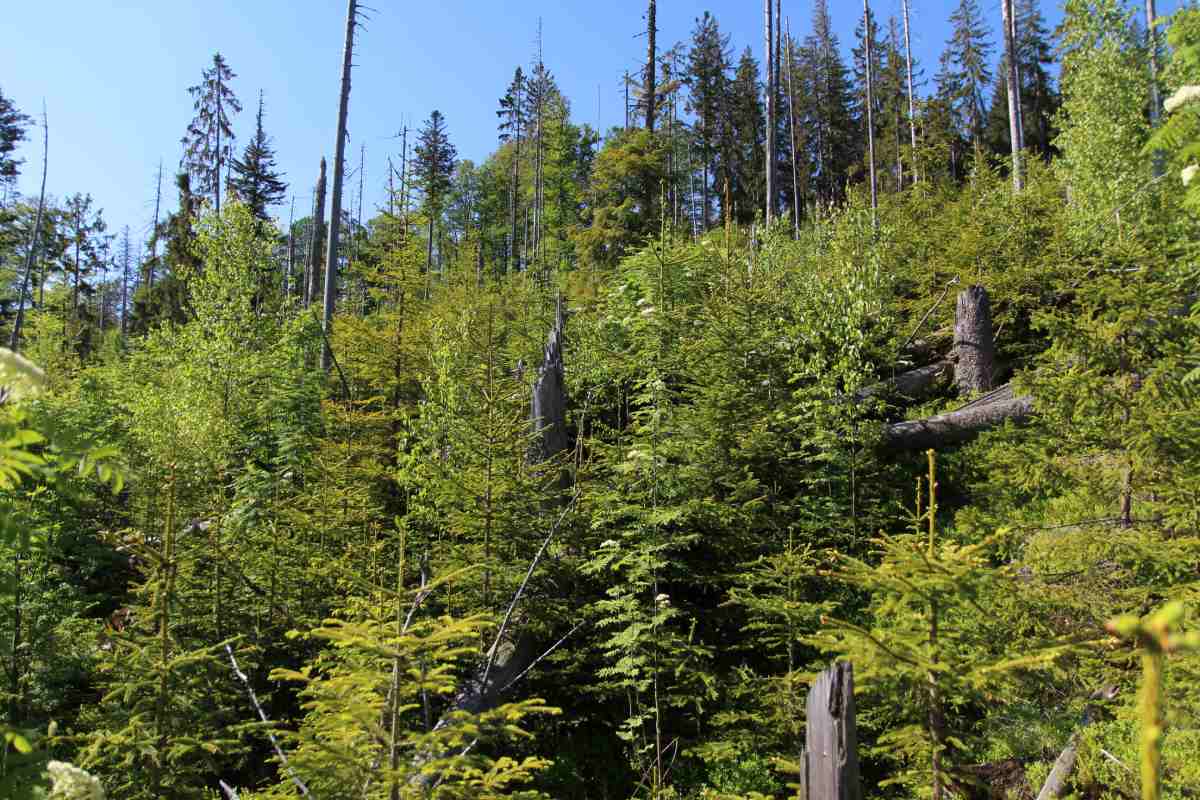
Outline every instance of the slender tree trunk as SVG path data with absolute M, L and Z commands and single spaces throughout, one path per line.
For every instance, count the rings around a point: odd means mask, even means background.
M 911 143 L 913 150 L 914 183 L 917 177 L 916 160 L 917 138 L 915 104 L 910 25 L 909 0 L 902 0 L 904 23 L 905 49 L 909 123 Z
M 155 265 L 157 257 L 157 247 L 159 231 L 159 223 L 161 196 L 162 174 L 162 160 L 160 159 L 156 183 L 156 193 L 154 223 L 151 236 L 151 246 L 152 250 L 149 269 L 147 271 L 146 280 L 148 288 L 152 288 L 154 284 L 155 274 Z
M 772 0 L 764 0 L 764 35 L 766 86 L 766 120 L 765 179 L 766 187 L 765 219 L 768 226 L 774 217 L 775 195 L 774 177 L 775 147 L 774 56 L 774 33 Z
M 1150 56 L 1149 62 L 1150 70 L 1149 100 L 1150 104 L 1150 120 L 1152 128 L 1158 128 L 1162 109 L 1158 77 L 1159 73 L 1157 22 L 1156 5 L 1155 0 L 1146 0 L 1145 7 L 1147 34 L 1147 40 Z M 1165 172 L 1165 161 L 1164 154 L 1160 151 L 1154 151 L 1152 164 L 1154 177 L 1161 177 Z
M 864 0 L 864 32 L 865 54 L 866 92 L 867 124 L 869 174 L 873 226 L 877 226 L 878 197 L 874 129 L 873 62 L 873 49 L 872 18 L 869 6 L 869 0 Z
M 1020 90 L 1017 72 L 1017 60 L 1013 0 L 1001 0 L 1002 14 L 1006 59 L 1006 79 L 1007 85 L 1013 185 L 1015 193 L 1023 190 L 1023 179 L 1021 157 L 1021 146 L 1022 140 L 1020 110 Z
M 324 291 L 323 318 L 324 339 L 321 362 L 322 371 L 328 372 L 332 365 L 332 353 L 331 349 L 332 327 L 336 299 L 345 151 L 346 129 L 349 99 L 351 88 L 351 75 L 355 29 L 357 22 L 357 0 L 348 0 L 348 5 L 343 58 L 332 191 L 331 216 Z
M 794 236 L 798 238 L 800 223 L 800 198 L 798 184 L 796 124 L 795 99 L 793 74 L 794 70 L 792 51 L 792 42 L 790 34 L 790 19 L 785 23 L 785 35 L 787 42 L 786 53 L 787 63 L 789 123 L 791 154 L 791 165 L 793 189 L 793 208 Z
M 324 241 L 324 231 L 325 203 L 327 179 L 327 169 L 326 160 L 322 157 L 320 167 L 315 203 L 315 212 L 312 223 L 313 227 L 312 247 L 310 253 L 310 265 L 305 305 L 306 308 L 316 299 L 321 271 L 321 257 Z
M 294 280 L 295 257 L 296 253 L 294 230 L 294 218 L 295 196 L 293 195 L 291 201 L 291 208 L 289 216 L 287 261 L 283 284 L 283 292 L 285 300 L 290 298 L 292 287 Z
M 520 185 L 521 103 L 522 86 L 516 85 L 516 101 L 514 113 L 514 149 L 511 188 L 510 209 L 511 241 L 510 239 L 508 259 L 514 263 L 507 265 L 506 270 L 520 269 L 520 258 L 517 254 L 518 240 L 518 212 Z
M 44 146 L 43 151 L 43 172 L 38 204 L 33 231 L 28 242 L 16 317 L 10 336 L 9 348 L 14 351 L 19 351 L 20 338 L 24 315 L 25 300 L 41 237 L 41 228 L 44 212 L 45 190 L 48 167 L 48 121 L 44 105 L 43 112 Z
M 121 309 L 121 333 L 123 340 L 128 330 L 127 319 L 128 321 L 128 298 L 130 263 L 130 258 L 129 231 L 127 225 L 124 230 L 124 237 L 122 259 L 122 286 Z

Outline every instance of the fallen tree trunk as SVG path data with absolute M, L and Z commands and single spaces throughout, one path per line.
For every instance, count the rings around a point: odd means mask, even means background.
M 1037 796 L 1037 800 L 1054 800 L 1063 796 L 1066 792 L 1068 782 L 1076 763 L 1083 730 L 1099 717 L 1099 709 L 1090 703 L 1085 709 L 1080 728 L 1072 735 L 1066 747 L 1058 757 Z M 1107 686 L 1094 692 L 1090 699 L 1100 701 L 1112 700 L 1118 693 L 1117 686 Z
M 895 451 L 936 449 L 969 441 L 982 432 L 1000 425 L 1007 421 L 1022 422 L 1033 414 L 1033 397 L 1026 395 L 1016 396 L 1010 383 L 955 411 L 921 420 L 908 421 L 887 425 L 884 432 L 883 448 Z
M 854 396 L 856 401 L 861 401 L 884 395 L 894 394 L 907 399 L 920 399 L 932 393 L 944 385 L 948 384 L 954 373 L 954 364 L 949 360 L 942 360 L 935 363 L 904 372 L 889 380 L 874 384 L 857 391 Z

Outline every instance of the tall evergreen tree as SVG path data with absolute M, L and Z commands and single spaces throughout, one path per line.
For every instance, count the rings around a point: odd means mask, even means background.
M 847 175 L 862 151 L 853 110 L 853 93 L 849 73 L 842 59 L 838 39 L 834 33 L 827 0 L 815 0 L 812 32 L 805 40 L 799 59 L 800 72 L 808 77 L 810 89 L 807 93 L 809 106 L 801 115 L 810 133 L 813 183 L 818 199 L 827 205 L 842 198 Z
M 518 235 L 518 218 L 520 191 L 520 159 L 521 141 L 526 125 L 526 113 L 527 107 L 524 98 L 527 82 L 522 69 L 518 66 L 515 71 L 513 79 L 500 101 L 500 106 L 496 113 L 499 120 L 499 140 L 503 143 L 512 142 L 514 152 L 511 167 L 508 208 L 510 229 L 508 243 L 505 255 L 506 271 L 520 266 L 515 258 Z
M 700 227 L 705 230 L 711 224 L 711 186 L 721 198 L 724 181 L 728 176 L 724 169 L 719 147 L 723 122 L 722 108 L 727 86 L 730 59 L 729 37 L 721 33 L 716 19 L 706 11 L 702 18 L 696 18 L 684 81 L 689 89 L 687 109 L 695 118 L 692 129 L 701 172 L 700 197 Z
M 954 30 L 946 45 L 955 91 L 954 101 L 956 113 L 965 136 L 978 148 L 982 143 L 987 108 L 985 94 L 992 79 L 989 63 L 992 48 L 977 0 L 961 0 L 950 20 Z
M 432 270 L 434 241 L 442 211 L 453 184 L 453 178 L 457 155 L 455 147 L 450 143 L 446 130 L 444 116 L 435 109 L 419 133 L 415 153 L 416 158 L 415 169 L 418 183 L 424 196 L 424 208 L 428 221 L 429 240 L 427 246 L 426 269 Z
M 232 116 L 243 109 L 229 85 L 235 75 L 219 52 L 213 55 L 212 67 L 203 71 L 201 82 L 189 88 L 196 114 L 181 142 L 185 148 L 180 166 L 193 177 L 195 191 L 200 195 L 213 197 L 215 210 L 219 213 L 222 187 L 222 167 L 231 160 L 235 138 L 231 122 Z
M 14 183 L 24 160 L 13 157 L 13 153 L 18 143 L 25 139 L 25 131 L 32 121 L 29 117 L 20 112 L 9 98 L 5 97 L 0 89 L 0 187 Z
M 270 140 L 263 127 L 264 101 L 260 90 L 255 133 L 245 150 L 241 159 L 234 159 L 232 163 L 233 176 L 230 182 L 238 197 L 248 205 L 255 217 L 264 222 L 269 220 L 268 208 L 282 202 L 287 190 L 287 185 L 276 168 L 275 155 Z
M 730 167 L 730 197 L 732 202 L 731 217 L 741 224 L 748 224 L 754 220 L 757 210 L 764 206 L 766 129 L 767 125 L 762 86 L 759 80 L 759 65 L 748 46 L 742 53 L 728 95 L 728 141 L 725 146 Z

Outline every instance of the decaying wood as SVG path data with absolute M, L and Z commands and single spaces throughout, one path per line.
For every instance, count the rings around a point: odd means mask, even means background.
M 955 380 L 961 396 L 992 390 L 995 386 L 996 368 L 996 356 L 989 297 L 985 289 L 978 285 L 969 287 L 959 294 L 957 303 L 954 346 L 956 359 Z
M 1056 760 L 1038 795 L 1036 800 L 1053 800 L 1061 797 L 1066 793 L 1067 783 L 1074 769 L 1078 754 L 1078 750 L 1083 730 L 1098 718 L 1099 710 L 1096 705 L 1090 704 L 1086 707 L 1079 729 L 1073 734 L 1066 747 Z M 1106 686 L 1092 693 L 1091 700 L 1110 700 L 1116 697 L 1118 691 L 1116 686 Z
M 942 360 L 931 364 L 901 373 L 890 380 L 874 384 L 856 392 L 855 399 L 860 401 L 884 395 L 897 395 L 901 397 L 914 400 L 924 398 L 951 381 L 954 371 L 954 364 L 948 360 Z
M 1026 395 L 1016 395 L 1011 384 L 1007 384 L 955 411 L 921 420 L 901 422 L 885 426 L 883 448 L 895 451 L 935 449 L 971 440 L 981 432 L 998 426 L 1007 421 L 1023 422 L 1033 414 L 1033 397 Z
M 545 462 L 567 449 L 566 411 L 567 399 L 564 373 L 563 354 L 566 313 L 563 298 L 559 295 L 556 305 L 555 322 L 549 334 L 543 353 L 543 359 L 532 393 L 531 418 L 538 435 L 530 454 L 530 462 L 536 464 Z
M 806 754 L 804 768 L 804 783 L 806 787 L 806 800 L 858 800 L 860 794 L 854 695 L 853 668 L 849 662 L 838 662 L 820 675 L 808 693 L 807 704 Z

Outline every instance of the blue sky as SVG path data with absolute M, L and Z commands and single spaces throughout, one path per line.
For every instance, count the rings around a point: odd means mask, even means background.
M 187 87 L 195 83 L 218 49 L 238 75 L 232 86 L 246 107 L 235 123 L 240 148 L 252 132 L 258 91 L 266 92 L 265 124 L 296 199 L 297 217 L 309 208 L 320 155 L 332 156 L 345 7 L 341 0 L 142 0 L 63 0 L 6 4 L 6 46 L 0 49 L 0 87 L 24 112 L 38 115 L 45 97 L 51 129 L 49 191 L 58 196 L 89 191 L 104 210 L 111 231 L 128 224 L 135 235 L 148 229 L 153 210 L 155 172 L 160 159 L 164 166 L 164 207 L 175 206 L 171 178 L 181 155 L 180 139 L 193 113 Z M 557 3 L 504 3 L 433 0 L 415 3 L 367 0 L 378 9 L 359 38 L 350 109 L 351 164 L 357 167 L 360 145 L 366 144 L 365 211 L 382 202 L 388 155 L 400 153 L 395 136 L 405 122 L 417 127 L 435 107 L 442 111 L 461 157 L 482 160 L 496 146 L 495 107 L 515 67 L 532 61 L 539 16 L 542 21 L 544 58 L 573 104 L 575 120 L 608 127 L 623 121 L 621 74 L 636 69 L 644 55 L 644 0 L 569 0 Z M 754 0 L 658 0 L 659 47 L 688 39 L 695 18 L 710 10 L 739 51 L 749 44 L 762 56 L 762 4 Z M 948 35 L 948 16 L 958 0 L 912 0 L 913 45 L 929 76 Z M 849 47 L 862 5 L 850 0 L 831 0 L 831 11 L 844 49 Z M 41 153 L 40 133 L 33 132 L 21 152 L 27 161 L 21 191 L 35 194 Z M 810 31 L 811 0 L 784 0 L 784 11 L 797 38 Z M 875 0 L 874 11 L 881 18 L 900 13 L 900 0 Z M 983 0 L 990 26 L 999 27 L 999 1 Z M 1045 0 L 1044 11 L 1051 28 L 1062 18 L 1055 1 Z M 1159 13 L 1170 13 L 1181 0 L 1165 0 Z M 287 218 L 287 205 L 276 212 Z M 357 181 L 347 191 L 357 195 Z

